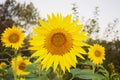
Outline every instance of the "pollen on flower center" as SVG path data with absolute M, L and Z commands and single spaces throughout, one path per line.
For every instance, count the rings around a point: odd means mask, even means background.
M 17 34 L 14 34 L 10 35 L 8 39 L 11 43 L 15 43 L 19 41 L 19 36 Z
M 66 38 L 64 34 L 62 33 L 58 33 L 54 34 L 51 38 L 51 40 L 52 44 L 56 46 L 57 47 L 63 46 L 66 42 Z
M 95 54 L 96 57 L 100 57 L 101 56 L 101 52 L 97 50 L 96 49 Z
M 26 65 L 23 61 L 19 66 L 20 71 L 21 70 L 24 70 L 26 67 Z

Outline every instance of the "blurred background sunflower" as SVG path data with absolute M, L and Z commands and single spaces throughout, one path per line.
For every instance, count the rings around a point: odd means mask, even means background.
M 88 57 L 94 64 L 99 65 L 97 64 L 102 64 L 103 62 L 104 59 L 105 61 L 105 48 L 98 44 L 95 44 L 89 48 Z
M 16 27 L 16 26 L 11 27 L 13 28 L 6 28 L 4 32 L 5 33 L 2 33 L 1 41 L 2 41 L 4 46 L 7 47 L 11 47 L 16 49 L 20 49 L 18 48 L 22 47 L 23 41 L 25 37 L 25 36 L 21 29 Z
M 28 65 L 32 63 L 28 59 L 23 59 L 21 56 L 17 56 L 16 58 L 12 58 L 11 65 L 12 66 L 13 73 L 16 71 L 16 73 L 17 75 L 26 75 L 29 74 L 30 72 L 26 72 L 25 70 Z M 15 63 L 15 62 L 17 62 Z M 16 70 L 15 70 L 16 69 Z

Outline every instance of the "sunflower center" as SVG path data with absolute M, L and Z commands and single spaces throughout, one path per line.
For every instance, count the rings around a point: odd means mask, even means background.
M 19 38 L 19 36 L 18 35 L 14 33 L 15 34 L 10 35 L 9 38 L 8 38 L 11 43 L 15 43 L 18 42 Z
M 20 71 L 21 70 L 24 70 L 26 67 L 26 65 L 23 61 L 19 66 Z
M 101 52 L 99 51 L 95 51 L 95 55 L 96 57 L 100 57 L 101 56 Z
M 45 46 L 48 51 L 49 52 L 53 55 L 63 55 L 71 50 L 72 46 L 73 46 L 73 42 L 71 34 L 68 33 L 62 29 L 56 29 L 52 31 L 51 32 L 51 33 L 47 35 L 49 36 L 46 36 L 45 42 Z
M 57 47 L 63 46 L 65 44 L 66 40 L 66 38 L 64 34 L 62 33 L 58 33 L 54 34 L 51 38 L 51 40 L 52 44 L 56 46 Z

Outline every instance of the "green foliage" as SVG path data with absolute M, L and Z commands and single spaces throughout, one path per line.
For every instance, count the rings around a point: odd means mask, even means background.
M 80 80 L 82 79 L 83 80 L 109 80 L 109 72 L 101 65 L 96 65 L 95 67 L 95 65 L 90 62 L 92 61 L 86 60 L 86 61 L 78 63 L 78 65 L 81 65 L 76 67 L 78 68 L 75 69 L 71 69 L 70 73 L 72 74 L 72 79 L 76 79 L 76 78 Z M 80 66 L 84 66 L 85 67 L 80 67 Z
M 92 70 L 84 70 L 76 69 L 72 69 L 71 72 L 73 75 L 73 77 L 77 77 L 81 79 L 88 79 L 86 80 L 90 79 L 99 80 L 105 79 L 103 78 L 105 77 L 99 74 L 94 74 Z
M 56 77 L 58 78 L 54 78 L 53 80 L 64 80 L 60 77 L 61 78 Z

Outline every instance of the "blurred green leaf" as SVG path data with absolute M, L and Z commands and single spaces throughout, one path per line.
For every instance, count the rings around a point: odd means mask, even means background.
M 42 70 L 41 73 L 43 75 L 47 75 L 50 71 L 49 69 L 48 71 Z
M 35 77 L 27 77 L 26 80 L 48 80 L 48 77 L 44 75 L 44 76 L 37 77 L 39 76 Z
M 115 73 L 111 75 L 110 78 L 112 80 L 114 79 L 112 78 L 119 78 L 114 80 L 119 80 L 120 78 L 120 74 L 119 73 Z
M 80 74 L 82 75 L 76 75 L 76 77 L 83 79 L 92 79 L 99 80 L 103 80 L 104 78 L 105 77 L 99 74 L 86 74 L 88 75 L 84 74 Z
M 5 76 L 4 74 L 4 80 L 14 80 L 13 71 L 12 73 L 12 68 L 8 68 L 8 72 Z
M 86 62 L 78 62 L 78 64 L 84 65 L 88 65 L 92 66 L 94 64 L 89 60 L 84 61 Z
M 62 77 L 57 78 L 59 77 L 57 77 L 52 80 L 63 80 Z
M 37 79 L 40 80 L 48 80 L 48 77 L 45 75 L 41 76 Z
M 85 75 L 89 74 L 93 74 L 93 70 L 88 70 L 84 69 L 84 70 L 76 68 L 77 69 L 71 69 L 71 71 L 70 71 L 73 75 L 74 76 L 80 74 L 87 74 Z
M 27 80 L 28 79 L 37 78 L 37 76 L 38 75 L 34 74 L 30 73 L 32 74 L 26 75 Z
M 34 63 L 29 65 L 28 65 L 25 70 L 26 71 L 27 71 L 31 72 L 36 70 L 35 64 Z
M 89 70 L 83 69 L 85 70 L 77 69 L 72 69 L 71 72 L 73 76 L 73 78 L 77 77 L 83 79 L 101 79 L 101 80 L 105 77 L 99 74 L 95 74 L 94 75 L 93 70 Z
M 97 73 L 100 73 L 105 76 L 107 80 L 109 80 L 109 72 L 101 65 L 97 66 L 99 67 L 99 71 L 98 69 Z

